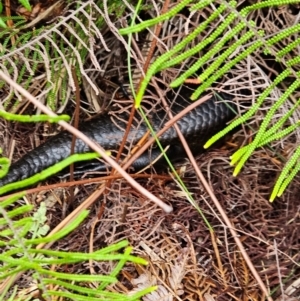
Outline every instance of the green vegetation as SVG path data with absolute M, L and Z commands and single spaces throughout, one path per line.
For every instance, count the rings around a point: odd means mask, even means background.
M 300 45 L 300 39 L 295 37 L 300 32 L 300 25 L 296 24 L 282 30 L 273 36 L 267 36 L 249 16 L 252 11 L 300 2 L 293 0 L 266 0 L 238 10 L 236 1 L 200 1 L 184 0 L 165 13 L 155 18 L 119 30 L 120 35 L 131 35 L 168 20 L 187 7 L 192 11 L 202 9 L 213 3 L 216 8 L 197 28 L 171 49 L 155 59 L 148 69 L 136 97 L 136 107 L 139 108 L 151 78 L 157 73 L 186 62 L 194 55 L 207 47 L 210 49 L 192 66 L 171 83 L 171 87 L 178 87 L 195 74 L 200 84 L 191 98 L 196 99 L 221 78 L 228 73 L 239 63 L 255 53 L 267 55 L 271 54 L 284 68 L 261 93 L 256 102 L 244 115 L 234 121 L 205 144 L 206 149 L 234 128 L 246 123 L 264 104 L 269 95 L 283 83 L 288 83 L 287 87 L 268 111 L 252 141 L 235 152 L 231 157 L 231 164 L 235 165 L 234 176 L 238 174 L 257 149 L 290 135 L 298 128 L 300 121 L 289 125 L 288 120 L 299 106 L 300 99 L 297 99 L 284 115 L 274 121 L 274 117 L 300 87 L 298 66 L 300 59 L 293 51 Z M 0 203 L 1 218 L 0 243 L 5 250 L 1 253 L 0 258 L 3 263 L 0 269 L 0 279 L 11 279 L 6 291 L 1 293 L 3 301 L 9 289 L 15 301 L 13 286 L 14 280 L 20 273 L 30 273 L 45 297 L 60 296 L 73 300 L 136 300 L 155 288 L 150 288 L 132 296 L 126 296 L 106 291 L 107 285 L 117 281 L 116 277 L 126 262 L 146 264 L 144 260 L 130 255 L 131 250 L 126 240 L 117 244 L 89 254 L 59 252 L 36 248 L 38 244 L 51 242 L 62 238 L 78 226 L 89 213 L 84 212 L 63 230 L 49 237 L 43 237 L 47 232 L 45 216 L 45 209 L 42 205 L 36 215 L 32 215 L 32 206 L 28 205 L 19 206 L 16 202 L 20 197 L 19 195 Z M 15 21 L 14 28 L 7 28 L 4 17 L 0 19 L 0 37 L 1 41 L 0 58 L 1 68 L 26 89 L 31 90 L 37 80 L 41 77 L 38 97 L 46 96 L 46 104 L 55 111 L 61 108 L 75 89 L 70 66 L 75 66 L 77 76 L 81 82 L 83 77 L 94 87 L 83 65 L 89 54 L 96 68 L 100 69 L 95 56 L 92 39 L 101 39 L 101 27 L 105 24 L 103 2 L 79 2 L 69 1 L 68 6 L 69 12 L 55 22 L 27 28 L 28 24 L 20 17 L 10 18 Z M 78 275 L 62 273 L 63 265 L 86 262 L 88 260 L 108 260 L 117 262 L 112 272 L 108 275 Z M 7 87 L 5 81 L 0 81 L 0 87 L 8 93 L 2 101 L 3 107 L 13 113 L 1 113 L 3 118 L 25 122 L 46 120 L 52 122 L 56 120 L 40 116 L 14 116 L 14 111 L 23 99 L 16 91 Z M 75 155 L 29 179 L 0 188 L 0 194 L 35 183 L 57 172 L 73 162 L 95 158 L 96 154 Z M 270 197 L 272 201 L 283 193 L 300 169 L 300 146 L 285 165 Z M 110 0 L 108 13 L 115 13 L 117 18 L 123 15 L 125 5 Z M 0 158 L 2 176 L 8 171 L 9 161 L 5 158 Z M 194 45 L 195 38 L 205 32 L 208 28 L 212 29 L 210 35 Z M 223 17 L 217 28 L 210 27 L 216 19 Z M 89 289 L 88 284 L 97 282 L 97 289 Z M 30 10 L 28 1 L 19 1 L 23 6 Z M 58 265 L 58 270 L 51 270 L 50 265 Z M 0 13 L 3 14 L 3 5 L 0 1 Z M 48 289 L 50 284 L 58 289 Z M 285 43 L 290 37 L 292 42 Z
M 100 156 L 96 153 L 87 153 L 83 154 L 75 154 L 56 164 L 26 179 L 16 182 L 8 184 L 0 188 L 0 196 L 14 190 L 19 190 L 26 187 L 30 186 L 46 179 L 53 175 L 54 175 L 61 171 L 65 168 L 74 163 L 79 162 L 92 160 Z M 8 170 L 8 163 L 9 162 L 5 161 L 2 163 L 6 168 L 0 171 L 0 176 L 6 174 Z
M 44 298 L 49 300 L 55 296 L 60 296 L 72 300 L 129 300 L 127 301 L 139 300 L 144 295 L 154 290 L 155 287 L 149 288 L 129 296 L 109 291 L 106 286 L 117 282 L 117 276 L 123 267 L 127 262 L 131 262 L 144 265 L 148 263 L 143 259 L 130 255 L 132 248 L 128 246 L 128 241 L 123 240 L 115 244 L 90 253 L 56 251 L 48 250 L 38 245 L 58 241 L 78 227 L 83 221 L 88 214 L 88 211 L 83 211 L 71 222 L 64 228 L 54 234 L 49 235 L 45 237 L 49 229 L 47 225 L 46 210 L 45 204 L 41 203 L 39 208 L 34 214 L 32 205 L 18 205 L 18 200 L 23 195 L 17 195 L 4 201 L 0 202 L 0 213 L 2 217 L 0 221 L 1 228 L 0 233 L 0 245 L 2 249 L 0 256 L 1 265 L 0 270 L 0 279 L 5 279 L 6 283 L 5 289 L 1 291 L 0 300 L 24 300 L 26 295 L 16 297 L 18 286 L 13 287 L 15 279 L 21 275 L 28 275 L 25 277 L 31 277 L 36 286 L 35 290 L 39 290 Z M 64 272 L 64 268 L 71 264 L 84 264 L 89 261 L 94 262 L 105 261 L 116 262 L 109 275 L 81 275 L 71 274 Z M 9 299 L 7 292 L 11 294 Z

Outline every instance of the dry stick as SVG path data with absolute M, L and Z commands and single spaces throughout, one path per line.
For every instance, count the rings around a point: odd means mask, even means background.
M 199 168 L 193 155 L 188 145 L 177 124 L 174 125 L 174 126 L 181 141 L 191 163 L 196 173 L 204 187 L 213 201 L 218 210 L 222 217 L 225 223 L 229 229 L 237 245 L 249 268 L 264 294 L 266 295 L 269 301 L 273 301 L 272 297 L 270 296 L 268 291 L 266 287 L 254 266 L 251 261 L 236 231 L 232 225 L 229 219 L 215 195 Z
M 139 184 L 123 169 L 111 158 L 108 156 L 103 148 L 94 142 L 85 135 L 73 127 L 65 121 L 58 121 L 60 125 L 71 133 L 75 135 L 89 146 L 93 150 L 100 154 L 101 157 L 110 165 L 117 170 L 119 174 L 123 176 L 128 182 L 128 183 L 142 194 L 148 199 L 152 201 L 162 208 L 165 212 L 169 213 L 172 211 L 172 207 L 166 204 L 159 199 Z M 29 100 L 37 107 L 46 114 L 52 117 L 56 117 L 57 115 L 41 103 L 27 91 L 15 82 L 0 69 L 0 77 L 1 77 L 18 91 Z
M 79 185 L 100 183 L 107 180 L 120 179 L 123 177 L 117 173 L 116 175 L 112 175 L 100 177 L 86 179 L 69 182 L 52 184 L 51 185 L 41 186 L 26 190 L 25 193 L 28 194 L 35 193 L 47 190 L 65 187 L 70 187 Z M 173 179 L 169 176 L 155 174 L 151 176 L 151 178 L 155 179 L 168 180 Z M 144 178 L 149 179 L 149 174 L 128 174 L 133 178 Z M 15 192 L 17 193 L 14 193 L 3 196 L 0 197 L 0 201 L 2 201 L 6 200 L 6 199 L 20 194 L 20 192 Z
M 128 123 L 126 127 L 125 133 L 123 137 L 122 141 L 117 154 L 116 159 L 115 159 L 118 164 L 120 159 L 121 155 L 126 143 L 130 130 L 134 116 L 135 112 L 135 107 L 136 106 L 132 105 L 131 113 L 130 114 Z M 112 180 L 109 180 L 106 184 L 106 188 L 109 189 L 110 186 L 111 188 Z M 115 169 L 113 167 L 110 173 L 111 176 L 115 175 L 117 173 Z M 121 162 L 121 169 L 122 168 L 123 162 Z
M 226 290 L 228 288 L 228 284 L 226 282 L 225 276 L 226 272 L 224 270 L 222 262 L 220 256 L 220 254 L 216 240 L 216 236 L 214 231 L 212 230 L 210 230 L 212 245 L 214 250 L 215 256 L 217 260 L 218 267 L 221 278 L 223 281 L 224 289 Z
M 126 127 L 125 133 L 124 135 L 120 146 L 116 157 L 116 162 L 119 162 L 119 160 L 125 145 L 127 140 L 127 138 L 129 134 L 135 112 L 135 106 L 133 105 L 131 110 L 127 126 Z M 112 176 L 115 172 L 115 170 L 112 170 L 111 172 Z M 109 183 L 108 186 L 110 186 Z
M 5 9 L 6 15 L 8 18 L 11 17 L 11 11 L 10 0 L 5 0 Z M 7 20 L 7 24 L 9 28 L 13 28 L 14 25 L 13 20 L 9 19 Z M 15 37 L 16 36 L 12 35 L 11 39 L 13 46 L 15 43 Z
M 79 119 L 80 99 L 80 89 L 78 79 L 76 73 L 75 67 L 73 66 L 72 65 L 71 70 L 73 79 L 75 86 L 75 100 L 76 104 L 75 105 L 74 120 L 73 124 L 74 128 L 78 129 L 79 123 Z M 73 135 L 71 144 L 71 148 L 70 155 L 73 155 L 76 141 L 76 137 L 77 136 Z M 70 166 L 70 181 L 73 181 L 74 166 L 73 162 Z
M 142 75 L 145 74 L 148 69 L 150 63 L 153 56 L 153 54 L 157 44 L 157 38 L 154 38 L 151 43 L 149 51 L 145 62 L 143 66 L 143 73 L 141 76 L 138 86 L 138 90 L 142 82 L 144 78 L 144 76 Z M 135 106 L 133 105 L 130 115 L 127 127 L 126 128 L 125 134 L 118 152 L 116 158 L 117 163 L 119 159 L 122 151 L 126 142 L 130 129 L 134 115 L 135 111 Z M 158 24 L 155 29 L 154 36 L 157 37 L 160 33 L 161 29 L 161 24 Z M 169 4 L 169 0 L 166 0 L 164 4 L 161 11 L 162 14 L 165 13 Z M 112 171 L 113 175 L 114 171 Z M 143 59 L 142 55 L 141 56 Z
M 90 228 L 90 233 L 89 238 L 90 236 L 89 243 L 89 253 L 93 253 L 94 251 L 94 243 L 93 245 L 95 234 L 95 228 L 98 222 L 99 222 L 99 218 L 95 219 L 94 220 L 89 228 Z M 94 260 L 91 257 L 89 260 L 89 270 L 91 275 L 93 275 L 97 274 L 97 273 L 94 268 L 93 265 Z
M 229 219 L 215 195 L 202 173 L 199 168 L 194 157 L 191 152 L 189 148 L 184 144 L 183 146 L 185 149 L 193 167 L 201 182 L 216 206 L 223 219 L 225 223 L 229 229 L 242 255 L 254 277 L 258 283 L 261 289 L 266 296 L 269 301 L 273 301 L 272 297 L 270 296 L 268 291 L 266 287 L 254 266 L 251 261 L 240 239 L 239 238 L 238 234 L 232 225 Z M 181 136 L 183 139 L 183 135 L 180 133 L 178 133 L 179 137 Z
M 71 71 L 73 79 L 75 86 L 75 99 L 76 103 L 74 115 L 74 119 L 73 126 L 77 129 L 78 129 L 79 121 L 80 98 L 80 89 L 78 79 L 76 73 L 75 67 L 71 65 Z M 77 139 L 75 135 L 73 135 L 71 145 L 70 156 L 74 154 L 75 144 Z M 71 183 L 74 179 L 74 163 L 72 163 L 69 168 L 70 172 L 70 176 L 69 177 Z M 70 187 L 69 193 L 70 193 L 67 204 L 73 201 L 74 199 L 74 191 L 73 187 Z

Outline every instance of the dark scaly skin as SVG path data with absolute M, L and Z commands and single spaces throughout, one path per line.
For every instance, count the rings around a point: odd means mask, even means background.
M 64 131 L 49 139 L 43 144 L 33 150 L 11 165 L 8 173 L 4 178 L 0 179 L 0 187 L 13 182 L 27 178 L 61 161 L 70 155 L 72 136 L 69 132 Z M 198 146 L 200 151 L 204 142 L 210 137 L 220 130 L 230 120 L 235 116 L 234 111 L 227 104 L 220 102 L 216 103 L 216 96 L 213 97 L 184 116 L 177 122 L 181 131 L 192 147 Z M 106 150 L 118 150 L 124 135 L 124 131 L 118 127 L 112 121 L 110 116 L 105 115 L 80 125 L 79 128 L 86 136 L 98 143 Z M 173 126 L 160 137 L 160 141 L 163 146 L 171 145 L 171 149 L 176 150 L 176 146 L 180 144 L 177 134 Z M 134 124 L 131 128 L 127 141 L 134 145 L 143 137 L 147 130 L 145 123 L 143 122 L 138 125 Z M 149 117 L 153 127 L 156 132 L 160 130 L 164 123 L 165 111 Z M 75 144 L 74 153 L 84 153 L 90 151 L 89 147 L 81 140 L 77 139 Z M 138 169 L 150 163 L 151 157 L 146 155 L 140 158 L 133 166 Z M 172 106 L 172 111 L 174 115 L 178 113 L 191 102 L 181 102 Z M 114 121 L 122 128 L 126 128 L 126 122 L 128 121 L 129 115 L 123 116 L 124 122 L 119 119 Z M 230 96 L 222 94 L 223 98 L 229 100 Z

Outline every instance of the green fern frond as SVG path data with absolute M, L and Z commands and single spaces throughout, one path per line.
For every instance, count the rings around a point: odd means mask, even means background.
M 96 153 L 85 153 L 83 154 L 75 154 L 52 166 L 46 169 L 41 172 L 34 175 L 26 179 L 16 182 L 8 184 L 4 186 L 0 187 L 0 195 L 2 195 L 14 190 L 20 190 L 20 189 L 25 187 L 30 186 L 48 178 L 53 175 L 56 174 L 61 171 L 65 168 L 74 163 L 83 161 L 92 160 L 100 156 Z
M 288 185 L 292 180 L 298 172 L 300 169 L 300 162 L 299 164 L 298 160 L 300 157 L 300 146 L 299 146 L 286 164 L 275 184 L 274 188 L 270 197 L 270 201 L 273 201 L 276 197 L 277 196 L 281 196 L 284 191 Z
M 277 139 L 277 132 L 280 128 L 284 126 L 285 122 L 289 119 L 299 106 L 300 104 L 300 98 L 293 106 L 290 110 L 283 115 L 270 129 L 265 132 L 264 139 L 265 139 L 269 138 L 267 137 L 274 138 L 274 140 L 279 140 L 280 138 L 278 137 Z M 289 128 L 296 126 L 295 128 L 296 130 L 297 124 L 294 124 L 283 130 L 281 131 L 284 132 Z M 281 138 L 283 137 L 282 135 Z
M 265 137 L 265 132 L 273 117 L 275 113 L 278 109 L 295 90 L 300 87 L 300 81 L 296 80 L 285 92 L 270 109 L 264 119 L 257 133 L 253 142 L 248 146 L 247 150 L 243 155 L 242 157 L 238 158 L 235 157 L 235 162 L 238 162 L 233 173 L 235 177 L 240 171 L 244 165 L 245 163 L 252 154 L 254 151 Z
M 7 173 L 9 169 L 10 163 L 9 159 L 5 157 L 1 157 L 0 160 L 1 169 L 0 172 L 0 177 L 2 177 L 7 174 Z
M 247 15 L 252 11 L 257 10 L 268 7 L 274 7 L 288 4 L 299 3 L 299 1 L 297 0 L 265 0 L 246 7 L 241 11 L 243 15 Z
M 285 191 L 287 187 L 298 173 L 299 173 L 300 169 L 300 165 L 299 159 L 297 162 L 289 174 L 281 185 L 280 188 L 277 193 L 277 197 L 281 197 L 284 192 Z M 297 149 L 294 154 L 298 159 L 300 158 L 300 149 Z M 272 202 L 274 199 L 273 200 L 271 195 L 270 201 Z M 278 183 L 276 182 L 275 187 Z M 288 168 L 286 165 L 285 168 Z M 274 189 L 275 191 L 275 188 Z
M 295 33 L 298 33 L 300 30 L 300 24 L 299 24 L 292 26 L 286 29 L 285 29 L 273 37 L 269 39 L 268 38 L 267 45 L 266 53 L 270 53 L 269 52 L 270 47 L 276 43 L 277 43 L 290 36 Z
M 300 38 L 297 39 L 286 46 L 282 49 L 283 50 L 278 51 L 277 55 L 279 59 L 283 57 L 300 45 Z
M 7 120 L 23 122 L 44 122 L 46 121 L 52 123 L 56 123 L 62 120 L 67 122 L 70 120 L 70 116 L 66 115 L 62 115 L 53 117 L 46 115 L 22 115 L 9 113 L 5 111 L 1 111 L 0 109 L 0 117 L 1 117 Z
M 204 148 L 208 148 L 213 144 L 224 136 L 238 126 L 246 122 L 249 118 L 255 114 L 262 104 L 266 98 L 279 83 L 280 83 L 286 78 L 290 75 L 291 71 L 289 70 L 285 70 L 285 71 L 278 75 L 276 79 L 273 82 L 268 88 L 264 90 L 257 100 L 255 104 L 243 115 L 239 118 L 230 123 L 227 127 L 215 135 L 211 138 L 205 143 Z

